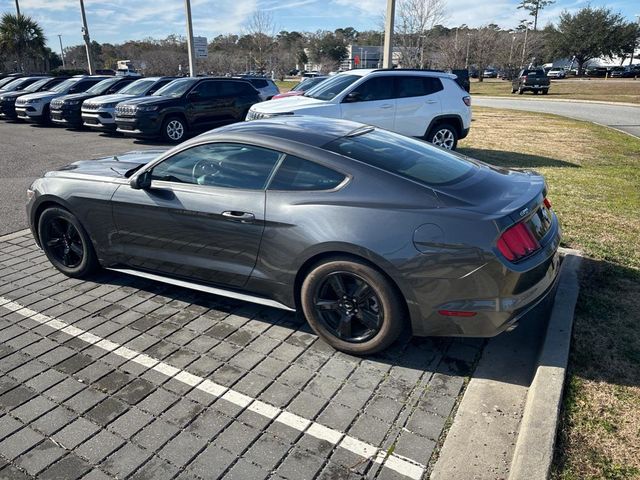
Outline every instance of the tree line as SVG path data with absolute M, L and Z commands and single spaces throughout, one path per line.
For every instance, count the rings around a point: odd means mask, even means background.
M 395 54 L 402 67 L 448 69 L 475 68 L 481 73 L 487 66 L 505 70 L 514 70 L 524 65 L 545 63 L 560 58 L 574 59 L 580 76 L 589 59 L 603 56 L 625 58 L 633 55 L 640 33 L 638 23 L 626 21 L 623 16 L 607 8 L 585 7 L 573 13 L 563 12 L 556 23 L 538 30 L 537 23 L 539 11 L 550 4 L 551 0 L 523 0 L 520 6 L 531 14 L 533 21 L 524 20 L 513 29 L 505 29 L 493 24 L 472 28 L 465 25 L 451 28 L 441 25 L 446 18 L 443 0 L 399 0 L 394 39 Z M 242 73 L 248 71 L 274 74 L 281 79 L 297 66 L 313 63 L 324 73 L 337 70 L 347 55 L 349 45 L 368 46 L 382 46 L 384 38 L 382 28 L 362 31 L 349 27 L 311 32 L 277 31 L 273 17 L 267 12 L 257 11 L 239 34 L 219 35 L 209 40 L 209 58 L 197 60 L 197 72 L 212 74 Z M 171 35 L 166 38 L 134 40 L 117 44 L 92 42 L 91 48 L 96 68 L 115 69 L 117 60 L 129 59 L 146 75 L 175 75 L 189 70 L 186 40 L 183 36 Z M 0 23 L 0 69 L 30 71 L 58 68 L 62 63 L 60 57 L 48 48 L 41 28 L 31 19 L 22 15 L 4 14 Z M 81 71 L 87 68 L 85 45 L 75 45 L 64 50 L 67 68 Z

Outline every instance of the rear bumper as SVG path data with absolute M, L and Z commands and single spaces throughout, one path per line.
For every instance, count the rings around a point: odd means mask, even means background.
M 471 274 L 455 279 L 440 280 L 421 286 L 421 290 L 414 292 L 420 306 L 420 319 L 416 320 L 412 313 L 412 327 L 415 335 L 424 336 L 458 336 L 491 337 L 515 327 L 520 319 L 552 295 L 555 290 L 560 264 L 558 249 L 561 237 L 560 227 L 554 214 L 554 223 L 545 244 L 535 257 L 527 261 L 527 268 L 521 268 L 517 271 L 506 267 L 496 259 L 485 264 Z M 437 313 L 443 310 L 462 312 L 473 312 L 473 316 L 448 316 Z M 436 297 L 449 300 L 437 302 Z

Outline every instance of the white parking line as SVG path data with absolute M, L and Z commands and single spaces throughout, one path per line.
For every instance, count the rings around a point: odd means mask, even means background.
M 407 458 L 391 453 L 326 426 L 248 396 L 207 379 L 192 374 L 146 355 L 92 334 L 52 317 L 40 313 L 0 296 L 0 306 L 39 323 L 68 334 L 111 353 L 151 369 L 215 397 L 219 397 L 236 405 L 254 412 L 304 433 L 350 451 L 366 459 L 385 466 L 404 476 L 416 480 L 421 479 L 426 469 L 424 465 Z

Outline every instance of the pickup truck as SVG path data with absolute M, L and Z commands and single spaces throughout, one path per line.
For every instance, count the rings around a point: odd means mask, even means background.
M 520 71 L 519 75 L 512 80 L 512 94 L 519 93 L 517 94 L 522 94 L 526 91 L 531 91 L 535 94 L 541 92 L 546 95 L 548 93 L 550 86 L 550 82 L 549 77 L 545 74 L 544 70 L 540 68 L 541 69 L 524 69 Z

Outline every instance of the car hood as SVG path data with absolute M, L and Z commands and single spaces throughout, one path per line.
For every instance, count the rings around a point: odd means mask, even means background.
M 124 101 L 130 99 L 135 98 L 135 96 L 126 94 L 111 94 L 109 95 L 104 95 L 93 98 L 91 103 L 100 105 L 105 104 Z
M 84 92 L 72 94 L 63 95 L 63 96 L 58 99 L 64 101 L 71 100 L 83 100 L 95 97 L 96 95 Z
M 252 110 L 263 113 L 284 113 L 301 110 L 303 109 L 327 104 L 327 102 L 325 101 L 303 96 L 291 96 L 293 97 L 281 98 L 259 103 L 251 107 Z
M 19 91 L 15 92 L 8 92 L 4 93 L 0 90 L 0 99 L 7 99 L 16 98 L 20 96 L 27 95 L 28 93 L 23 92 Z
M 301 91 L 288 91 L 290 92 L 281 93 L 277 95 L 274 96 L 273 99 L 277 99 L 286 98 L 297 96 L 301 96 L 305 93 Z
M 151 149 L 153 150 L 133 151 L 119 155 L 115 155 L 95 160 L 86 160 L 78 161 L 63 167 L 55 171 L 49 172 L 44 176 L 64 176 L 68 173 L 91 175 L 114 178 L 124 178 L 126 173 L 132 169 L 148 163 L 156 158 L 168 149 Z

